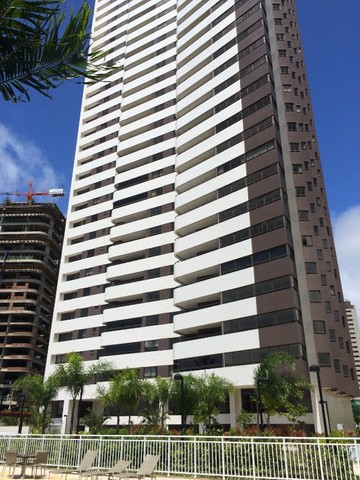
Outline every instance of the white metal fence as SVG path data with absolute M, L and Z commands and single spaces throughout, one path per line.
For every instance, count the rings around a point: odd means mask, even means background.
M 360 458 L 360 439 L 354 438 L 305 438 L 283 437 L 256 437 L 150 436 L 30 435 L 7 435 L 0 432 L 0 459 L 4 459 L 4 450 L 15 449 L 20 453 L 32 454 L 37 450 L 49 450 L 49 466 L 76 466 L 89 448 L 98 451 L 94 467 L 110 467 L 120 459 L 127 459 L 132 461 L 130 468 L 136 471 L 146 454 L 155 454 L 161 457 L 156 471 L 159 475 L 174 476 L 209 477 L 263 480 L 356 480 Z

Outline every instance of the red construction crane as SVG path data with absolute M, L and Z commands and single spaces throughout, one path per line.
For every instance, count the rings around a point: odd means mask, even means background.
M 47 191 L 33 192 L 33 183 L 30 179 L 29 184 L 29 190 L 26 192 L 0 192 L 0 195 L 19 196 L 25 196 L 26 198 L 26 202 L 31 202 L 34 196 L 44 196 L 59 197 L 63 197 L 64 195 L 64 191 L 62 188 L 54 189 L 50 189 Z

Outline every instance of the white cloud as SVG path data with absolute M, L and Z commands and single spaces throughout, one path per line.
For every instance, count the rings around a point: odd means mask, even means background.
M 56 188 L 65 182 L 63 175 L 56 171 L 50 161 L 44 156 L 39 147 L 35 145 L 32 141 L 17 134 L 4 125 L 0 123 L 0 162 L 1 166 L 0 187 L 0 192 L 26 192 L 28 189 L 28 182 L 32 179 L 34 191 L 46 191 L 52 188 Z M 13 198 L 24 202 L 25 198 L 19 197 Z M 2 195 L 0 201 L 5 197 Z
M 360 317 L 360 205 L 356 205 L 349 208 L 342 213 L 334 216 L 332 220 L 337 255 L 344 296 L 348 300 L 356 306 L 358 317 Z

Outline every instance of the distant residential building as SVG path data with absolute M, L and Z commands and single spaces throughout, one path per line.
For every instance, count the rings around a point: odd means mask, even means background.
M 64 244 L 47 367 L 48 374 L 65 361 L 67 351 L 79 351 L 87 363 L 102 359 L 111 360 L 117 369 L 136 368 L 144 378 L 169 377 L 174 372 L 214 372 L 231 380 L 237 388 L 219 421 L 225 425 L 235 424 L 236 416 L 252 396 L 254 369 L 270 351 L 287 351 L 296 359 L 297 371 L 315 384 L 306 423 L 320 432 L 323 428 L 315 373 L 309 374 L 310 365 L 318 365 L 332 424 L 353 425 L 350 398 L 358 394 L 358 388 L 337 263 L 295 5 L 293 0 L 153 0 L 99 0 L 95 1 L 92 48 L 107 50 L 106 64 L 119 66 L 106 82 L 85 86 L 80 121 Z M 96 404 L 94 384 L 84 389 L 84 400 Z M 70 397 L 63 393 L 63 414 L 69 417 Z M 170 418 L 169 423 L 180 424 L 179 416 Z
M 6 201 L 0 205 L 0 372 L 0 392 L 3 405 L 9 405 L 10 400 L 9 395 L 13 382 L 20 376 L 44 373 L 46 360 L 61 251 L 65 220 L 63 215 L 54 203 L 22 203 Z
M 346 313 L 347 320 L 349 329 L 352 348 L 354 356 L 357 377 L 360 387 L 360 332 L 359 319 L 358 319 L 356 307 L 352 305 L 350 301 L 345 301 Z

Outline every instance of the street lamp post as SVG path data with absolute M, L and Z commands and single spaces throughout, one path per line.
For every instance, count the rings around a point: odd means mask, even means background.
M 317 377 L 318 388 L 319 392 L 319 403 L 321 407 L 322 414 L 324 427 L 325 436 L 328 437 L 329 435 L 326 417 L 325 406 L 326 401 L 324 401 L 322 391 L 320 375 L 320 367 L 317 365 L 311 365 L 309 368 L 310 372 L 315 372 Z
M 20 416 L 18 430 L 18 434 L 21 434 L 22 432 L 23 423 L 24 413 L 25 395 L 22 391 L 18 396 L 17 398 L 19 403 L 20 400 Z
M 80 422 L 80 411 L 82 403 L 83 391 L 83 384 L 80 382 L 75 382 L 74 386 L 75 385 L 78 389 L 79 387 L 80 394 L 78 406 L 77 419 L 76 430 L 76 434 L 79 434 Z
M 172 378 L 176 381 L 180 381 L 181 393 L 181 430 L 182 434 L 184 434 L 186 425 L 185 404 L 185 397 L 184 384 L 184 380 L 183 376 L 179 373 L 175 373 Z

